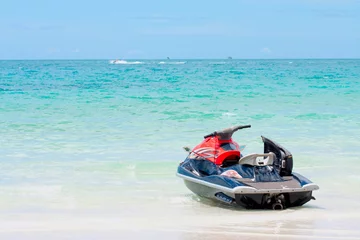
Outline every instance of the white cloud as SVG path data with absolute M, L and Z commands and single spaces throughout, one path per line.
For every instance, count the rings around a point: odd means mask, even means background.
M 150 14 L 152 15 L 138 16 L 134 16 L 127 19 L 131 20 L 135 20 L 147 22 L 158 23 L 178 22 L 181 22 L 185 20 L 202 20 L 209 19 L 209 18 L 201 16 L 185 16 L 177 15 L 179 16 L 170 15 L 172 16 L 167 15 L 157 14 Z
M 55 53 L 59 53 L 60 51 L 60 49 L 56 48 L 50 48 L 46 51 L 49 51 L 47 52 L 51 54 Z
M 44 24 L 30 23 L 14 23 L 9 25 L 10 28 L 17 31 L 56 31 L 60 31 L 65 29 L 65 26 L 59 25 Z
M 158 23 L 166 23 L 177 18 L 172 17 L 164 16 L 156 14 L 152 14 L 154 15 L 147 16 L 143 16 L 133 17 L 129 19 L 136 20 L 149 22 Z
M 143 51 L 136 49 L 132 49 L 134 50 L 128 50 L 127 53 L 129 55 L 139 55 L 143 54 Z
M 261 49 L 261 52 L 268 54 L 270 54 L 272 52 L 270 48 L 266 47 L 265 47 Z
M 214 23 L 215 24 L 210 24 L 187 26 L 164 27 L 162 28 L 158 27 L 158 28 L 151 27 L 151 28 L 144 29 L 139 33 L 146 35 L 200 35 L 226 35 L 230 34 L 229 28 L 226 26 L 220 24 Z

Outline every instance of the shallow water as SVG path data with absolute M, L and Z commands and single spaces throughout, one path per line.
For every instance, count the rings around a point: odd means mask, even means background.
M 13 239 L 26 235 L 35 239 L 48 238 L 51 231 L 58 231 L 59 240 L 65 236 L 75 239 L 91 236 L 104 236 L 108 239 L 130 236 L 137 238 L 153 237 L 180 239 L 216 239 L 220 237 L 226 239 L 251 239 L 263 236 L 270 238 L 326 238 L 353 239 L 360 238 L 359 224 L 360 170 L 359 156 L 360 114 L 360 60 L 193 60 L 171 61 L 142 60 L 120 64 L 110 64 L 107 60 L 91 61 L 0 61 L 0 235 Z M 237 124 L 251 124 L 252 128 L 239 131 L 234 136 L 235 141 L 247 145 L 243 154 L 262 151 L 261 134 L 283 144 L 294 156 L 294 169 L 319 185 L 321 189 L 313 194 L 317 198 L 301 207 L 278 212 L 235 209 L 194 196 L 175 175 L 177 164 L 186 157 L 183 146 L 193 146 L 201 141 L 204 134 Z

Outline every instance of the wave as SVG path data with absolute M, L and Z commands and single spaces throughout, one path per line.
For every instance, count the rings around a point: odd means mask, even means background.
M 185 64 L 186 62 L 186 61 L 172 62 L 166 62 L 162 61 L 157 64 Z
M 110 60 L 109 63 L 112 64 L 142 64 L 145 62 L 135 61 L 130 61 L 130 62 L 123 60 Z
M 236 113 L 228 112 L 224 113 L 222 113 L 222 116 L 236 116 Z
M 228 63 L 226 62 L 211 62 L 208 64 L 213 65 L 222 65 Z

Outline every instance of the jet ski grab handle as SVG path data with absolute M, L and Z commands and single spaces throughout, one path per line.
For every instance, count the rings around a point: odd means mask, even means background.
M 240 129 L 246 128 L 250 128 L 252 126 L 250 125 L 238 125 L 240 126 L 235 126 L 221 130 L 222 131 L 216 131 L 210 134 L 204 136 L 204 138 L 212 137 L 217 136 L 218 136 L 220 140 L 228 140 L 232 138 L 233 133 Z

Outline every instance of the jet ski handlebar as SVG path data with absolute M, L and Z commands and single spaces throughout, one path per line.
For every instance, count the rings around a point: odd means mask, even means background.
M 239 126 L 235 126 L 228 128 L 224 129 L 220 131 L 216 131 L 214 132 L 204 136 L 204 138 L 212 137 L 217 136 L 222 140 L 227 140 L 231 138 L 233 133 L 237 131 L 238 130 L 245 128 L 249 128 L 252 126 L 250 125 L 237 125 Z

